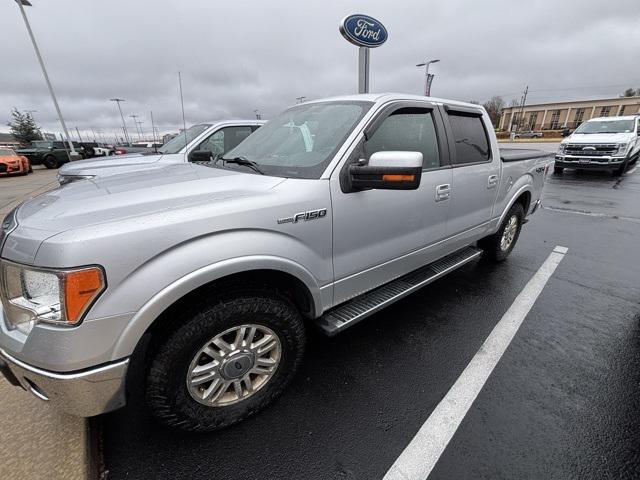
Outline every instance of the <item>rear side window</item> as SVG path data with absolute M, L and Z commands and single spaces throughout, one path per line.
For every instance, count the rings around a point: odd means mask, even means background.
M 455 152 L 452 159 L 452 165 L 458 165 L 485 162 L 489 161 L 490 157 L 490 151 L 488 137 L 484 125 L 480 116 L 470 115 L 450 111 L 448 115 L 453 135 Z
M 396 111 L 384 120 L 365 144 L 365 153 L 368 160 L 373 153 L 381 151 L 404 151 L 419 152 L 423 154 L 423 169 L 440 167 L 439 153 L 436 132 L 431 110 L 418 108 L 403 108 Z

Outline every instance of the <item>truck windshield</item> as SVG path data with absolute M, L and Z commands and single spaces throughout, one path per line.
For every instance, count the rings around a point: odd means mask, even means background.
M 185 140 L 185 132 L 182 132 L 158 149 L 158 153 L 165 154 L 174 154 L 180 152 L 184 147 L 208 128 L 212 125 L 208 124 L 199 124 L 191 127 L 186 130 L 186 143 Z
M 630 133 L 634 131 L 634 120 L 627 119 L 629 120 L 595 120 L 584 123 L 573 133 L 580 134 L 595 134 L 618 133 Z
M 225 154 L 223 160 L 241 158 L 254 162 L 267 175 L 298 178 L 319 178 L 322 173 L 348 135 L 371 107 L 372 102 L 350 101 L 329 102 L 302 104 L 287 110 L 268 122 L 231 151 Z M 246 168 L 241 165 L 229 163 L 229 168 Z

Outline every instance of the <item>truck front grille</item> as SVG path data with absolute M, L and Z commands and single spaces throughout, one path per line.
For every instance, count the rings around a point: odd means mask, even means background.
M 604 156 L 613 156 L 617 151 L 619 147 L 615 144 L 567 144 L 565 148 L 565 154 L 567 155 L 591 157 Z

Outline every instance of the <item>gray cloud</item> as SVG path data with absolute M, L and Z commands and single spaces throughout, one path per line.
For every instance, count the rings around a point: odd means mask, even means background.
M 69 126 L 85 131 L 98 127 L 108 134 L 118 131 L 121 123 L 116 106 L 107 100 L 114 96 L 125 98 L 125 115 L 138 114 L 149 132 L 151 109 L 161 131 L 177 130 L 181 120 L 176 72 L 182 71 L 187 123 L 226 118 L 251 118 L 256 108 L 267 118 L 293 103 L 298 95 L 313 98 L 355 92 L 357 83 L 357 48 L 347 43 L 338 32 L 339 19 L 353 12 L 367 13 L 383 21 L 389 30 L 389 42 L 372 52 L 372 91 L 421 92 L 424 79 L 415 64 L 429 57 L 442 59 L 434 67 L 433 95 L 464 100 L 484 100 L 495 94 L 515 99 L 528 83 L 531 102 L 616 95 L 626 87 L 640 87 L 640 74 L 635 61 L 640 43 L 638 0 L 620 0 L 614 3 L 591 0 L 516 2 L 507 0 L 461 1 L 408 0 L 404 1 L 272 1 L 216 2 L 204 0 L 105 1 L 33 0 L 34 7 L 26 9 Z M 9 46 L 3 50 L 3 73 L 0 77 L 0 110 L 7 118 L 12 107 L 37 110 L 36 117 L 47 132 L 61 130 L 16 5 L 9 1 L 0 2 L 0 26 Z M 127 118 L 129 129 L 133 129 L 132 119 Z

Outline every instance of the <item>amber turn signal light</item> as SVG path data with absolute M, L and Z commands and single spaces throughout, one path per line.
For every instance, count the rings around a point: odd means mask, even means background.
M 387 175 L 383 175 L 383 181 L 388 182 L 397 182 L 410 181 L 414 181 L 415 175 L 390 174 L 385 174 Z
M 73 271 L 66 274 L 64 280 L 64 296 L 66 319 L 68 323 L 73 324 L 77 323 L 91 304 L 105 288 L 104 276 L 101 269 L 96 267 L 86 269 Z

